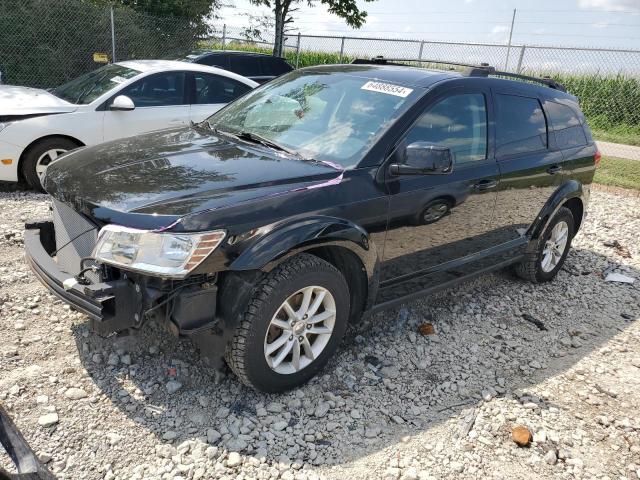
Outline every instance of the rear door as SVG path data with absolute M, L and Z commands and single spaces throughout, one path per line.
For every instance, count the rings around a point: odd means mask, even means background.
M 493 223 L 495 233 L 502 243 L 521 239 L 551 196 L 563 181 L 563 157 L 561 152 L 557 149 L 553 135 L 549 135 L 549 125 L 540 98 L 534 95 L 524 95 L 521 90 L 512 91 L 502 88 L 493 90 L 496 119 L 495 123 L 496 139 L 496 157 L 500 170 L 501 178 Z
M 184 126 L 188 124 L 190 111 L 186 96 L 185 85 L 186 81 L 185 72 L 173 71 L 154 74 L 144 77 L 118 92 L 108 101 L 109 105 L 117 95 L 125 95 L 133 101 L 136 109 L 128 111 L 113 111 L 107 108 L 104 114 L 103 131 L 105 141 L 124 137 L 133 136 L 150 131 L 172 127 Z
M 491 230 L 493 208 L 495 204 L 499 173 L 492 151 L 489 119 L 491 107 L 489 91 L 479 87 L 448 89 L 430 103 L 408 131 L 392 156 L 392 161 L 401 163 L 402 149 L 414 142 L 424 142 L 449 147 L 454 155 L 453 171 L 449 174 L 428 175 L 387 176 L 387 187 L 390 194 L 389 224 L 384 249 L 379 303 L 420 291 L 471 272 L 475 267 L 466 261 L 472 256 L 492 247 L 495 243 Z
M 249 91 L 252 87 L 232 79 L 214 74 L 199 72 L 193 72 L 188 75 L 190 106 L 190 117 L 191 121 L 198 123 L 202 121 L 230 102 Z

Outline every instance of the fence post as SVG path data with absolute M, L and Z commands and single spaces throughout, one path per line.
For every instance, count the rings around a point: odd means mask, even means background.
M 222 42 L 222 50 L 225 50 L 226 44 L 226 24 L 223 24 Z
M 509 37 L 506 56 L 505 65 L 505 70 L 509 71 L 508 70 L 508 66 L 510 53 L 513 32 L 516 14 L 516 10 L 514 7 L 513 13 L 510 31 L 509 32 Z
M 420 44 L 418 59 L 419 60 L 423 59 L 422 58 L 424 46 L 425 41 L 421 41 Z
M 302 33 L 298 32 L 297 37 L 296 51 L 296 55 L 295 68 L 298 69 L 299 65 L 300 44 L 301 42 L 301 34 Z
M 516 73 L 519 74 L 521 73 L 522 63 L 526 48 L 526 45 L 523 45 L 521 48 L 516 70 Z
M 345 40 L 345 36 L 341 37 L 341 46 L 340 50 L 339 63 L 342 63 L 343 59 L 344 48 Z
M 116 48 L 115 31 L 114 14 L 114 10 L 112 5 L 110 8 L 111 36 L 112 50 L 112 63 L 116 63 Z

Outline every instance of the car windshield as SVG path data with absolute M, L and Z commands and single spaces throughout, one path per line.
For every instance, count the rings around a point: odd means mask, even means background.
M 305 158 L 336 163 L 346 169 L 355 167 L 387 128 L 411 105 L 420 94 L 417 88 L 376 81 L 357 76 L 358 69 L 351 73 L 337 72 L 299 71 L 283 76 L 246 95 L 208 119 L 208 123 L 213 129 L 247 138 L 260 137 L 280 146 L 284 150 L 294 152 Z
M 90 72 L 80 76 L 52 90 L 51 93 L 60 98 L 74 104 L 88 104 L 125 81 L 136 76 L 141 73 L 141 71 L 115 64 L 109 64 Z

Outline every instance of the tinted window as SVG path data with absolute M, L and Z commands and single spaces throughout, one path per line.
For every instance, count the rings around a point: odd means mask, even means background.
M 278 76 L 288 72 L 292 70 L 292 67 L 287 64 L 283 59 L 276 57 L 264 57 L 259 59 L 260 60 L 262 75 L 267 76 Z
M 228 67 L 228 63 L 226 57 L 222 55 L 209 55 L 197 61 L 197 63 L 209 66 L 213 66 L 225 69 L 229 68 Z
M 496 96 L 497 100 L 496 128 L 497 140 L 497 153 L 499 157 L 543 150 L 547 148 L 547 127 L 545 118 L 539 100 L 532 98 L 500 94 Z
M 407 144 L 418 141 L 422 141 L 449 147 L 453 154 L 455 163 L 460 164 L 485 159 L 487 147 L 487 117 L 484 94 L 461 94 L 451 96 L 440 101 L 428 109 L 418 120 L 408 133 Z
M 249 86 L 233 80 L 215 75 L 203 73 L 194 73 L 195 87 L 195 98 L 193 103 L 198 104 L 211 104 L 228 103 L 250 90 Z
M 240 75 L 247 76 L 257 76 L 261 75 L 260 70 L 260 66 L 258 62 L 258 58 L 251 56 L 229 56 L 229 70 Z
M 184 72 L 167 72 L 158 74 L 151 75 L 138 81 L 121 91 L 120 94 L 128 96 L 132 100 L 136 107 L 152 107 L 178 105 L 185 104 L 184 97 Z
M 570 107 L 560 104 L 552 102 L 548 102 L 544 105 L 555 134 L 557 146 L 561 149 L 585 145 L 587 144 L 587 140 L 584 129 L 578 116 Z

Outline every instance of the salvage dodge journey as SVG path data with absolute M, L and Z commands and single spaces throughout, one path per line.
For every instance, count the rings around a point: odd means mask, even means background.
M 428 70 L 378 58 L 346 65 L 322 66 L 293 71 L 245 94 L 203 122 L 74 150 L 48 166 L 42 185 L 52 198 L 52 219 L 26 224 L 25 240 L 28 262 L 39 279 L 56 295 L 89 317 L 93 331 L 104 336 L 133 333 L 152 318 L 176 335 L 190 337 L 212 369 L 228 365 L 244 383 L 262 391 L 277 392 L 296 387 L 313 377 L 336 351 L 350 323 L 379 310 L 411 300 L 488 271 L 512 265 L 522 278 L 536 283 L 552 280 L 561 268 L 584 217 L 592 178 L 600 157 L 575 98 L 554 81 L 499 72 L 489 66 L 465 66 L 457 71 Z

